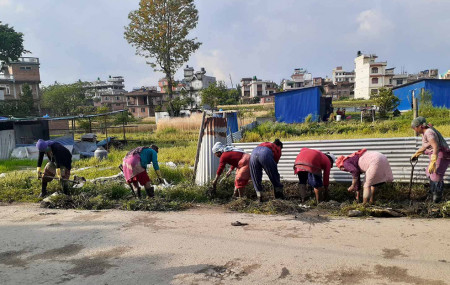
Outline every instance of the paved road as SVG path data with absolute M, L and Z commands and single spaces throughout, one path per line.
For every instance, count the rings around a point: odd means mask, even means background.
M 189 211 L 164 213 L 146 212 L 58 210 L 41 209 L 36 205 L 0 206 L 0 284 L 7 284 L 349 284 L 426 284 L 437 285 L 450 284 L 450 220 L 434 220 L 399 218 L 395 219 L 365 219 L 331 218 L 311 212 L 297 216 L 271 216 L 234 213 L 218 207 L 198 207 Z M 242 227 L 233 227 L 230 223 L 237 220 L 250 224 Z

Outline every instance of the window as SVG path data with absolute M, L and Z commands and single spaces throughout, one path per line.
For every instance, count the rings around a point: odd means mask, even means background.
M 372 84 L 378 84 L 378 78 L 372 78 Z
M 120 106 L 121 105 L 117 103 L 116 106 Z
M 371 70 L 371 72 L 376 74 L 377 72 L 378 74 L 378 68 L 377 67 L 373 67 Z
M 120 97 L 118 96 L 116 96 L 116 100 L 119 101 L 120 99 Z
M 20 70 L 31 70 L 31 67 L 29 66 L 22 66 L 21 65 Z
M 105 100 L 108 101 L 109 99 L 108 95 L 107 97 L 106 95 Z
M 392 84 L 392 78 L 389 79 L 389 84 Z M 398 81 L 397 80 L 397 82 L 398 82 Z
M 397 79 L 396 82 L 397 85 L 402 85 L 403 83 L 403 79 Z
M 371 89 L 371 95 L 377 95 L 378 93 L 378 89 Z
M 145 112 L 145 108 L 141 108 L 141 112 Z
M 135 113 L 135 108 L 131 108 L 132 113 Z

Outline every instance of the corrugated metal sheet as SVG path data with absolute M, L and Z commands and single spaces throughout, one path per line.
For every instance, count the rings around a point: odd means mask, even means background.
M 9 159 L 12 151 L 15 147 L 15 134 L 14 130 L 2 130 L 4 131 L 0 131 L 0 159 Z
M 288 181 L 298 181 L 298 177 L 294 175 L 293 166 L 296 158 L 301 148 L 305 147 L 333 153 L 337 157 L 341 155 L 348 155 L 362 148 L 380 152 L 386 155 L 390 163 L 393 173 L 395 182 L 409 182 L 411 168 L 409 159 L 421 145 L 421 137 L 404 137 L 402 138 L 378 138 L 368 139 L 336 140 L 301 141 L 291 142 L 283 142 L 284 146 L 278 167 L 282 179 Z M 425 171 L 430 159 L 426 156 L 421 156 L 414 170 L 414 182 L 422 182 L 426 181 Z M 346 182 L 351 180 L 351 175 L 338 169 L 335 165 L 331 170 L 330 181 Z M 249 154 L 259 143 L 234 143 L 233 145 L 243 149 Z M 448 173 L 445 178 L 446 183 L 450 182 L 450 173 Z M 445 139 L 450 145 L 450 138 Z M 263 179 L 267 179 L 266 175 Z
M 221 142 L 226 144 L 226 138 L 227 124 L 225 118 L 220 118 L 212 117 L 206 119 L 205 126 L 205 130 L 200 149 L 199 162 L 198 166 L 195 180 L 197 185 L 204 185 L 213 179 L 217 170 L 219 163 L 219 158 L 215 156 L 212 152 L 212 148 L 216 142 Z

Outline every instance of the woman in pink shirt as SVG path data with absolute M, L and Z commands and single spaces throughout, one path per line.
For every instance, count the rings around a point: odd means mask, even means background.
M 427 177 L 430 179 L 430 191 L 433 196 L 433 202 L 438 203 L 442 198 L 444 186 L 444 176 L 447 169 L 450 164 L 450 149 L 446 141 L 443 137 L 440 132 L 435 129 L 432 125 L 427 123 L 425 117 L 418 117 L 412 121 L 411 127 L 418 133 L 422 135 L 422 146 L 411 158 L 413 161 L 418 159 L 418 157 L 424 153 L 430 157 L 430 162 L 426 172 Z
M 233 170 L 236 169 L 234 197 L 242 197 L 244 193 L 244 189 L 248 183 L 250 178 L 250 171 L 249 167 L 250 155 L 246 153 L 241 149 L 230 146 L 223 145 L 220 141 L 213 146 L 212 150 L 215 155 L 220 158 L 220 162 L 219 166 L 217 170 L 216 177 L 213 182 L 213 190 L 215 193 L 217 184 L 219 178 L 223 172 L 227 164 L 231 165 L 230 170 L 227 172 L 226 177 L 230 176 Z

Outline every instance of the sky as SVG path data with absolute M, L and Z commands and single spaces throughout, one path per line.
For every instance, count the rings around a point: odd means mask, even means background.
M 331 77 L 332 69 L 342 65 L 344 70 L 353 70 L 357 50 L 369 54 L 377 54 L 380 61 L 388 61 L 388 67 L 395 67 L 398 74 L 403 70 L 412 73 L 431 68 L 438 68 L 441 74 L 450 69 L 450 39 L 448 35 L 450 28 L 450 1 L 444 0 L 290 0 L 196 0 L 195 4 L 199 12 L 199 23 L 189 36 L 196 37 L 202 44 L 185 65 L 193 66 L 197 70 L 204 66 L 207 73 L 231 86 L 231 80 L 235 86 L 242 77 L 256 77 L 278 83 L 284 78 L 289 78 L 295 68 L 305 68 L 315 77 Z M 0 0 L 0 21 L 13 27 L 24 34 L 24 47 L 33 53 L 25 55 L 40 58 L 41 84 L 71 83 L 80 79 L 84 81 L 105 80 L 110 76 L 124 76 L 127 90 L 142 86 L 156 86 L 163 74 L 152 69 L 145 59 L 135 54 L 135 49 L 123 38 L 124 26 L 129 25 L 128 12 L 138 9 L 140 0 Z M 183 67 L 177 73 L 174 79 L 181 79 Z

